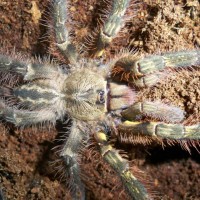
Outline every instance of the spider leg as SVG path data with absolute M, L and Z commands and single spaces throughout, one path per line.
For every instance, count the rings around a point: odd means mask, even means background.
M 187 67 L 196 65 L 200 64 L 200 50 L 191 50 L 187 51 L 182 51 L 169 53 L 165 53 L 160 55 L 151 55 L 144 58 L 140 58 L 135 55 L 126 55 L 117 60 L 113 67 L 114 67 L 114 73 L 122 72 L 126 76 L 121 78 L 124 79 L 129 79 L 129 75 L 131 74 L 136 77 L 133 81 L 136 86 L 141 87 L 149 87 L 157 83 L 159 79 L 163 76 L 159 71 L 163 70 L 168 67 L 175 69 L 181 67 Z
M 72 125 L 70 133 L 68 138 L 61 151 L 60 156 L 64 162 L 65 165 L 69 174 L 70 178 L 71 191 L 73 199 L 79 199 L 84 200 L 85 198 L 85 189 L 84 185 L 81 180 L 80 171 L 78 160 L 78 152 L 79 152 L 83 142 L 84 138 L 86 137 L 84 133 L 80 130 L 78 126 L 78 122 L 76 122 L 75 119 L 72 123 Z
M 122 112 L 122 116 L 127 120 L 118 126 L 120 132 L 125 132 L 130 133 L 133 135 L 140 135 L 154 137 L 159 137 L 165 139 L 200 139 L 200 124 L 193 125 L 187 126 L 180 124 L 184 119 L 184 112 L 179 108 L 174 106 L 168 105 L 158 102 L 150 102 L 146 101 L 144 102 L 140 102 L 133 104 L 133 106 Z M 172 123 L 156 122 L 134 122 L 128 120 L 138 120 L 143 115 L 148 116 L 164 121 L 170 122 Z
M 70 41 L 70 35 L 69 31 L 66 26 L 66 22 L 68 17 L 67 10 L 68 7 L 67 0 L 53 0 L 52 6 L 53 10 L 53 26 L 55 37 L 55 44 L 59 50 L 60 52 L 64 57 L 66 59 L 71 63 L 76 63 L 76 62 L 78 58 L 78 54 L 76 51 L 75 47 Z
M 0 54 L 0 72 L 10 72 L 17 73 L 23 76 L 24 78 L 24 80 L 32 80 L 38 78 L 50 78 L 55 77 L 55 76 L 60 74 L 59 69 L 51 64 L 36 63 L 32 63 L 28 61 L 21 61 L 17 59 L 6 55 Z
M 113 0 L 113 1 L 110 6 L 111 7 L 111 11 L 110 12 L 107 16 L 106 22 L 104 24 L 102 28 L 101 28 L 94 45 L 95 47 L 93 51 L 92 50 L 92 55 L 98 57 L 102 55 L 104 50 L 112 41 L 115 36 L 119 33 L 120 29 L 124 26 L 125 22 L 125 18 L 124 16 L 127 9 L 129 5 L 130 1 L 131 0 Z
M 150 199 L 150 198 L 145 187 L 144 187 L 142 183 L 139 182 L 137 178 L 133 175 L 129 169 L 129 166 L 128 161 L 127 161 L 121 157 L 119 153 L 108 143 L 106 134 L 103 132 L 97 132 L 95 135 L 95 137 L 100 147 L 101 153 L 106 162 L 110 164 L 110 165 L 120 177 L 125 187 L 129 193 L 133 200 L 145 200 Z
M 49 121 L 50 122 L 55 123 L 57 119 L 57 117 L 56 113 L 50 110 L 42 110 L 36 111 L 20 110 L 16 109 L 13 107 L 9 107 L 2 101 L 0 101 L 0 116 L 8 122 L 12 123 L 17 126 L 28 126 L 33 124 L 37 124 L 41 122 Z
M 5 200 L 4 192 L 3 191 L 1 187 L 0 189 L 0 200 Z
M 187 139 L 196 140 L 200 139 L 200 124 L 190 125 L 191 126 L 186 126 L 182 124 L 169 124 L 161 122 L 136 122 L 126 121 L 118 126 L 120 132 L 121 131 L 125 131 L 132 134 L 139 135 L 157 137 L 159 137 L 163 139 L 176 139 L 174 140 L 181 139 Z

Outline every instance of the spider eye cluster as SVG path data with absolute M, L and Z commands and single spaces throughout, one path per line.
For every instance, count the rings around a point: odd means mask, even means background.
M 100 92 L 99 90 L 98 96 L 98 100 L 100 104 L 104 104 L 105 102 L 105 91 L 101 90 Z

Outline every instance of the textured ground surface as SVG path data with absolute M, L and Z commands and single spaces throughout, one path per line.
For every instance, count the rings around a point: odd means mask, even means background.
M 37 199 L 41 200 L 54 199 L 70 199 L 65 186 L 55 174 L 50 166 L 50 162 L 54 160 L 56 156 L 51 149 L 57 143 L 53 141 L 57 137 L 57 133 L 55 129 L 32 130 L 18 131 L 12 127 L 6 128 L 2 125 L 0 131 L 0 176 L 1 186 L 7 199 L 28 199 L 33 200 Z M 200 44 L 200 34 L 199 29 L 200 23 L 199 2 L 196 0 L 184 0 L 176 1 L 171 0 L 161 1 L 145 0 L 144 4 L 135 16 L 126 27 L 120 37 L 115 39 L 112 45 L 107 51 L 107 55 L 112 56 L 113 53 L 123 47 L 138 47 L 140 54 L 148 54 L 180 49 L 193 49 Z M 192 200 L 196 200 L 200 199 L 199 185 L 200 185 L 200 155 L 193 149 L 191 149 L 191 155 L 177 146 L 173 147 L 168 147 L 164 149 L 156 144 L 150 147 L 139 145 L 135 147 L 131 145 L 121 145 L 117 145 L 127 151 L 130 158 L 135 160 L 135 164 L 147 174 L 150 175 L 151 184 L 159 194 L 157 199 Z M 47 0 L 35 0 L 31 1 L 27 0 L 0 0 L 0 45 L 10 49 L 15 49 L 30 56 L 47 54 L 49 42 L 43 39 L 47 30 L 45 26 L 42 26 L 44 20 L 50 16 L 43 14 L 47 11 L 49 4 Z M 200 116 L 200 71 L 194 71 L 183 75 L 179 72 L 175 78 L 144 92 L 145 96 L 149 99 L 156 99 L 160 98 L 165 101 L 179 106 L 186 110 L 186 117 L 195 124 L 195 119 Z M 127 198 L 123 192 L 119 195 L 119 186 L 108 166 L 104 166 L 98 155 L 92 155 L 88 159 L 89 152 L 85 152 L 83 171 L 85 170 L 85 179 L 88 183 L 88 197 L 91 199 L 113 199 L 119 196 L 122 200 Z M 96 22 L 97 12 L 101 7 L 103 1 L 87 0 L 89 1 L 73 0 L 70 6 L 70 13 L 77 22 L 74 26 L 79 27 L 75 32 L 77 41 L 81 41 L 86 34 L 93 28 Z M 90 178 L 87 179 L 87 173 L 90 173 Z M 92 171 L 91 167 L 96 169 Z

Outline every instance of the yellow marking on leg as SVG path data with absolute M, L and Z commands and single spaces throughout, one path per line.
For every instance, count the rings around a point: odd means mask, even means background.
M 113 148 L 112 147 L 112 146 L 108 144 L 106 134 L 102 132 L 99 132 L 95 134 L 95 138 L 99 139 L 98 140 L 101 151 L 102 156 L 107 163 L 112 167 L 121 179 L 123 183 L 125 188 L 126 188 L 132 198 L 136 200 L 136 199 L 145 200 L 149 199 L 149 197 L 146 189 L 143 185 L 143 184 L 139 182 L 137 178 L 133 175 L 132 174 L 129 169 L 129 162 L 122 158 L 118 151 Z

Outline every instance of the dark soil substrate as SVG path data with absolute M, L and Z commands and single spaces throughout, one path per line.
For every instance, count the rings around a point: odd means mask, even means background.
M 14 128 L 1 125 L 0 148 L 0 177 L 2 192 L 7 199 L 28 199 L 32 200 L 39 199 L 43 200 L 52 199 L 71 199 L 68 191 L 63 179 L 56 175 L 56 171 L 52 171 L 51 163 L 56 159 L 56 152 L 51 150 L 57 143 L 53 139 L 58 138 L 56 129 L 52 128 L 50 130 L 46 128 L 34 130 L 30 129 L 21 131 Z M 200 7 L 198 0 L 182 0 L 178 1 L 172 0 L 160 1 L 146 0 L 139 6 L 137 14 L 132 18 L 125 28 L 120 37 L 116 38 L 106 52 L 107 57 L 111 56 L 116 52 L 125 47 L 133 48 L 136 47 L 141 54 L 149 54 L 170 51 L 175 51 L 179 49 L 193 49 L 200 44 L 200 21 L 199 17 Z M 200 199 L 199 184 L 200 186 L 200 155 L 192 146 L 190 154 L 178 145 L 168 146 L 163 149 L 160 145 L 154 144 L 149 146 L 135 145 L 115 144 L 120 148 L 125 150 L 128 154 L 129 158 L 134 160 L 134 165 L 138 167 L 149 175 L 149 187 L 157 194 L 155 199 L 194 200 Z M 49 42 L 46 38 L 47 28 L 41 24 L 46 24 L 45 20 L 50 18 L 50 14 L 47 14 L 50 4 L 47 0 L 17 0 L 13 1 L 7 0 L 1 0 L 0 5 L 0 43 L 3 51 L 12 50 L 15 46 L 15 51 L 31 56 L 39 55 L 42 56 L 47 55 Z M 179 106 L 186 111 L 187 122 L 195 123 L 199 122 L 200 110 L 200 74 L 199 70 L 192 70 L 185 75 L 178 71 L 176 76 L 165 83 L 158 85 L 151 90 L 146 90 L 141 92 L 147 99 L 161 99 L 165 102 Z M 101 160 L 99 154 L 91 155 L 90 159 L 83 155 L 84 166 L 81 168 L 86 172 L 83 178 L 86 182 L 88 190 L 87 193 L 88 199 L 126 199 L 128 198 L 120 187 L 119 181 L 108 166 Z M 72 30 L 76 40 L 81 43 L 86 33 L 91 32 L 96 24 L 96 20 L 103 1 L 90 0 L 86 1 L 78 0 L 71 0 L 69 7 L 72 18 L 79 23 L 71 24 L 78 29 Z M 85 155 L 91 153 L 86 150 Z M 84 178 L 90 174 L 90 178 Z

